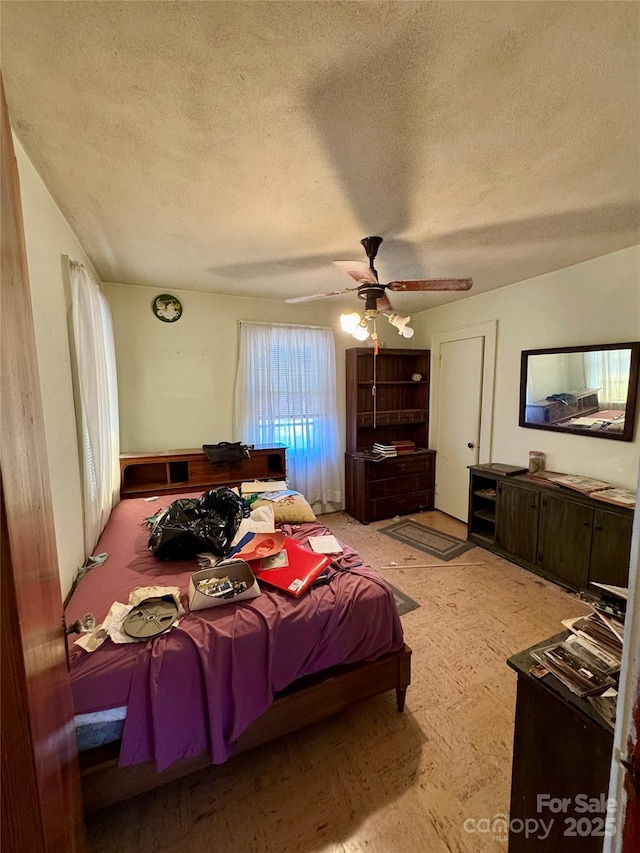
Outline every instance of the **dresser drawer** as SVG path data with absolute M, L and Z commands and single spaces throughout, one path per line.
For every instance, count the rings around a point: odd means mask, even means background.
M 424 473 L 419 475 L 400 476 L 393 478 L 371 482 L 370 489 L 370 498 L 375 499 L 383 498 L 396 495 L 401 496 L 417 492 L 423 492 L 432 487 L 431 477 Z
M 370 478 L 371 482 L 392 478 L 428 473 L 434 470 L 434 454 L 405 454 L 376 462 L 370 463 Z
M 433 508 L 433 489 L 416 492 L 408 494 L 376 499 L 370 501 L 370 516 L 372 520 L 380 518 L 387 518 L 401 514 L 405 514 L 422 509 L 429 509 Z

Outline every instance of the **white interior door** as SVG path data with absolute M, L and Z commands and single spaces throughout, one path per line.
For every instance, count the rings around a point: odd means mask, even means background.
M 436 478 L 436 508 L 454 517 L 466 522 L 468 511 L 468 488 L 469 476 L 468 467 L 478 462 L 482 400 L 483 363 L 484 359 L 484 336 L 441 342 L 439 363 Z

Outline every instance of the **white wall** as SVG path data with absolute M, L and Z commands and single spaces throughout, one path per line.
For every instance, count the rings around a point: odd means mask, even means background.
M 64 254 L 91 267 L 90 263 L 68 224 L 32 165 L 18 140 L 13 137 L 19 173 L 29 276 L 33 311 L 46 443 L 62 596 L 68 593 L 77 569 L 84 563 L 82 496 L 67 326 L 67 314 L 70 308 L 69 294 L 65 293 L 62 258 Z
M 521 351 L 526 349 L 634 341 L 640 340 L 640 250 L 638 246 L 499 289 L 425 311 L 414 316 L 415 346 L 430 347 L 432 335 L 491 320 L 498 320 L 498 329 L 492 447 L 492 461 L 527 466 L 529 449 L 544 451 L 547 469 L 600 478 L 619 486 L 635 489 L 640 451 L 640 429 L 636 426 L 634 442 L 628 443 L 518 427 L 518 415 Z
M 336 388 L 342 449 L 344 445 L 345 377 L 344 351 L 358 343 L 339 327 L 339 315 L 344 309 L 329 300 L 298 305 L 275 301 L 216 295 L 172 289 L 184 306 L 181 320 L 171 324 L 160 321 L 152 314 L 151 302 L 162 290 L 136 286 L 104 283 L 103 289 L 112 309 L 115 333 L 119 389 L 121 452 L 136 452 L 199 447 L 203 444 L 244 438 L 235 434 L 233 421 L 235 378 L 238 356 L 239 320 L 316 325 L 334 328 L 336 344 Z M 407 343 L 385 320 L 379 331 L 381 340 L 386 346 L 401 347 Z

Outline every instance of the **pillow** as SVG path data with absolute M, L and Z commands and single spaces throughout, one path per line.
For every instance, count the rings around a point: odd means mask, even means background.
M 273 508 L 274 505 L 268 501 L 263 501 L 264 506 L 252 509 L 249 518 L 243 518 L 232 542 L 233 547 L 249 532 L 260 533 L 271 533 L 275 532 L 275 524 Z
M 270 501 L 263 499 L 258 499 L 251 504 L 253 510 L 254 509 L 268 505 L 272 507 L 275 521 L 279 522 L 297 524 L 295 523 L 309 522 L 317 520 L 312 508 L 303 495 L 299 493 L 287 496 L 279 501 Z

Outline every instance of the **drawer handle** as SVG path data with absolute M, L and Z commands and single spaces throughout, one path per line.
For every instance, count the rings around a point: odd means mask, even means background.
M 407 468 L 406 463 L 401 463 L 403 464 L 400 464 L 396 467 L 400 470 L 403 470 Z

